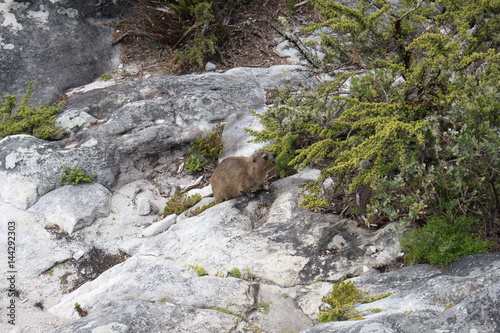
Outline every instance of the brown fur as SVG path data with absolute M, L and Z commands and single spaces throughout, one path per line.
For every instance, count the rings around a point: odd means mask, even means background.
M 250 157 L 236 156 L 229 157 L 223 160 L 216 168 L 210 180 L 215 199 L 219 201 L 227 200 L 244 194 L 250 197 L 254 196 L 253 192 L 257 191 L 264 185 L 268 172 L 274 167 L 276 154 L 263 151 L 256 151 Z

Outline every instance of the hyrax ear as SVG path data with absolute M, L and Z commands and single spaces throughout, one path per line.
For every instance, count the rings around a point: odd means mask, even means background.
M 257 160 L 255 156 L 252 156 L 252 162 L 255 163 L 256 163 Z

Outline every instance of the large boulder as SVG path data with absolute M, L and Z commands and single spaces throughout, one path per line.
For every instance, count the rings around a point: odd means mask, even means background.
M 0 96 L 7 94 L 20 95 L 25 92 L 30 81 L 36 81 L 32 97 L 35 104 L 54 101 L 62 93 L 68 89 L 86 84 L 103 74 L 117 67 L 119 60 L 119 49 L 111 44 L 113 29 L 102 24 L 119 13 L 119 9 L 110 1 L 93 0 L 89 1 L 67 0 L 60 1 L 44 0 L 25 2 L 7 0 L 0 3 L 0 63 Z
M 384 274 L 364 276 L 352 279 L 361 290 L 368 290 L 372 294 L 392 292 L 391 296 L 375 302 L 361 305 L 356 308 L 364 314 L 364 320 L 356 321 L 334 322 L 318 325 L 313 328 L 305 330 L 302 333 L 323 333 L 344 332 L 348 333 L 371 332 L 409 332 L 498 332 L 500 328 L 500 314 L 498 310 L 498 301 L 500 297 L 500 253 L 490 253 L 464 257 L 450 264 L 442 270 L 424 265 L 411 266 Z M 377 313 L 369 312 L 372 308 L 380 309 Z
M 43 215 L 48 223 L 58 226 L 70 234 L 74 231 L 90 225 L 98 218 L 107 216 L 110 212 L 111 196 L 111 192 L 103 186 L 99 184 L 83 184 L 79 185 L 67 185 L 50 192 L 38 200 L 29 210 Z
M 54 266 L 56 264 L 67 260 L 71 258 L 72 254 L 68 249 L 63 248 L 55 241 L 52 238 L 48 231 L 44 228 L 46 223 L 42 216 L 21 210 L 13 206 L 0 201 L 0 237 L 4 240 L 2 244 L 6 244 L 9 235 L 14 244 L 11 249 L 13 255 L 12 260 L 14 265 L 9 267 L 7 259 L 0 261 L 0 268 L 3 272 L 14 271 L 25 280 L 35 278 L 40 274 Z
M 55 333 L 94 332 L 131 332 L 138 333 L 161 332 L 183 332 L 187 333 L 196 332 L 215 333 L 224 332 L 229 330 L 233 331 L 237 326 L 239 318 L 233 315 L 229 315 L 215 309 L 202 309 L 190 306 L 181 306 L 169 303 L 154 303 L 142 301 L 120 301 L 115 303 L 101 312 L 92 314 L 80 320 L 56 330 Z M 140 318 L 148 318 L 148 320 L 143 320 Z

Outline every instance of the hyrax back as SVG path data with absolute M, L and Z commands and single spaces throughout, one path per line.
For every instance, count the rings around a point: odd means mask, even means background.
M 259 189 L 264 185 L 268 172 L 274 167 L 276 154 L 263 151 L 256 151 L 250 157 L 236 156 L 226 158 L 217 166 L 210 180 L 215 198 L 218 201 L 227 200 L 244 194 L 253 198 L 253 193 Z

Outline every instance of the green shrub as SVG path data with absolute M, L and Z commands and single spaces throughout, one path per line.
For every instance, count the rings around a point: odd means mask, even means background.
M 181 63 L 196 64 L 200 67 L 202 67 L 207 56 L 215 54 L 215 49 L 218 39 L 215 34 L 206 34 L 206 27 L 213 23 L 215 21 L 215 17 L 213 13 L 212 4 L 205 2 L 201 2 L 192 5 L 188 9 L 193 21 L 192 25 L 189 29 L 195 30 L 190 40 L 184 44 L 183 48 L 175 50 L 175 54 L 178 56 Z
M 132 8 L 130 17 L 119 24 L 121 30 L 129 30 L 131 35 L 143 36 L 153 40 L 156 46 L 173 50 L 179 63 L 186 67 L 191 66 L 199 69 L 209 57 L 215 57 L 217 47 L 220 51 L 228 41 L 231 31 L 229 25 L 239 4 L 239 0 L 221 1 L 186 0 L 137 0 Z
M 64 172 L 60 177 L 59 181 L 59 185 L 74 185 L 86 183 L 94 183 L 94 179 L 98 176 L 96 174 L 92 175 L 89 175 L 79 170 L 81 169 L 77 167 L 73 168 L 67 166 L 67 165 L 63 164 Z
M 222 137 L 222 133 L 224 126 L 223 124 L 219 124 L 214 132 L 204 137 L 198 137 L 195 141 L 191 142 L 189 153 L 191 155 L 188 159 L 185 166 L 189 171 L 203 171 L 207 167 L 211 167 L 215 165 L 218 159 L 222 154 L 223 150 Z
M 178 192 L 167 202 L 162 215 L 165 216 L 172 214 L 180 215 L 185 211 L 190 208 L 197 204 L 201 199 L 201 194 L 196 194 L 189 197 L 186 193 Z
M 356 6 L 349 7 L 329 0 L 311 0 L 322 16 L 322 22 L 312 24 L 304 31 L 313 32 L 322 27 L 321 40 L 317 45 L 326 55 L 320 68 L 334 78 L 312 91 L 281 91 L 272 107 L 258 116 L 264 126 L 263 131 L 250 131 L 256 142 L 270 142 L 265 149 L 277 153 L 277 166 L 282 176 L 313 164 L 322 170 L 319 182 L 331 177 L 338 188 L 346 191 L 345 198 L 350 198 L 364 188 L 370 187 L 372 194 L 365 213 L 372 219 L 413 221 L 453 211 L 456 216 L 474 214 L 489 229 L 498 228 L 500 212 L 500 143 L 498 110 L 500 106 L 500 67 L 499 40 L 492 32 L 500 27 L 500 3 L 477 0 L 459 3 L 449 0 L 428 2 L 402 1 L 395 4 L 383 1 L 358 0 Z
M 354 308 L 357 303 L 370 303 L 381 299 L 390 296 L 391 293 L 380 294 L 372 296 L 368 296 L 368 292 L 358 289 L 352 281 L 341 281 L 333 286 L 332 292 L 323 298 L 323 302 L 329 305 L 321 308 L 321 312 L 318 317 L 319 322 L 339 321 L 360 318 L 360 312 Z
M 469 255 L 491 251 L 492 247 L 492 242 L 488 241 L 483 241 L 480 237 L 472 235 L 477 224 L 478 220 L 465 215 L 461 215 L 452 222 L 442 217 L 435 217 L 429 220 L 426 225 L 402 236 L 401 243 L 404 252 L 405 252 L 405 264 L 426 263 L 442 267 L 462 256 Z
M 197 172 L 198 171 L 203 171 L 206 163 L 206 160 L 200 157 L 194 156 L 190 156 L 187 161 L 185 165 L 186 169 L 188 170 Z
M 230 272 L 229 271 L 230 276 L 237 278 L 240 278 L 242 275 L 240 270 L 236 267 L 232 268 Z
M 189 265 L 189 268 L 196 272 L 197 275 L 200 276 L 204 276 L 208 275 L 208 272 L 202 267 L 198 265 L 192 266 L 194 265 Z
M 299 203 L 299 207 L 302 208 L 319 212 L 326 208 L 329 204 L 327 199 L 319 197 L 317 194 L 306 194 L 303 198 L 301 202 Z
M 54 139 L 61 132 L 55 129 L 55 116 L 61 111 L 60 106 L 50 106 L 46 104 L 36 107 L 30 106 L 31 102 L 31 95 L 34 82 L 29 83 L 26 93 L 18 104 L 16 96 L 8 95 L 4 96 L 3 101 L 0 101 L 0 139 L 8 135 L 23 134 L 28 134 L 43 139 Z

